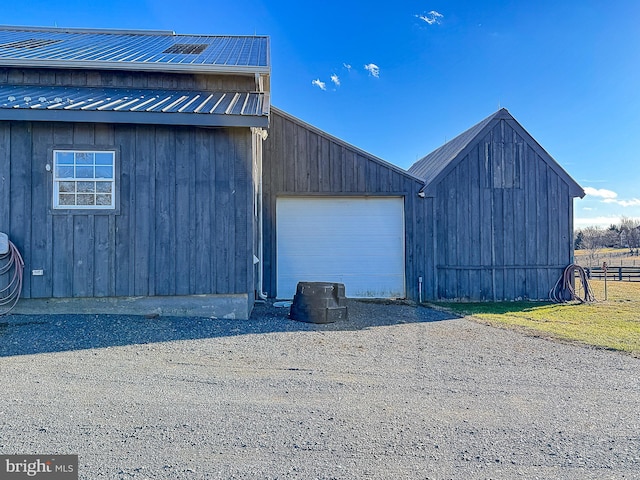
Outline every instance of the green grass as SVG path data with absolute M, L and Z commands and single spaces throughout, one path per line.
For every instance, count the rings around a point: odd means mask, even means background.
M 492 325 L 510 328 L 524 329 L 530 332 L 565 341 L 578 342 L 603 348 L 621 351 L 640 357 L 640 283 L 607 281 L 607 301 L 604 300 L 604 281 L 592 281 L 591 286 L 598 301 L 590 304 L 582 304 L 575 302 L 564 304 L 556 304 L 540 302 L 464 303 L 440 302 L 436 304 L 459 314 L 467 315 Z

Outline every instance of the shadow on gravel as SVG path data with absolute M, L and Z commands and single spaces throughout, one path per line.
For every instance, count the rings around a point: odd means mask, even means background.
M 416 323 L 434 322 L 458 318 L 452 314 L 401 302 L 373 302 L 349 300 L 349 320 L 330 324 L 311 324 L 288 319 L 289 308 L 274 307 L 271 302 L 256 305 L 249 320 L 212 319 L 191 317 L 167 317 L 147 318 L 143 316 L 103 315 L 11 315 L 0 318 L 0 356 L 23 355 L 172 341 L 282 332 L 361 330 L 377 327 Z

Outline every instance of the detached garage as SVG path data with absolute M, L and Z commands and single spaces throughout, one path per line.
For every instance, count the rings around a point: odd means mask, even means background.
M 348 296 L 355 298 L 405 298 L 404 221 L 404 201 L 402 197 L 323 197 L 277 197 L 276 204 L 277 260 L 277 292 L 279 298 L 293 298 L 298 281 L 323 281 L 344 283 Z
M 425 182 L 397 166 L 384 161 L 322 131 L 272 106 L 269 133 L 263 147 L 263 273 L 263 295 L 284 299 L 292 298 L 298 281 L 330 281 L 344 283 L 348 298 L 419 298 L 418 279 L 434 268 L 433 261 L 432 198 L 422 198 L 418 195 Z M 431 293 L 425 283 L 423 292 Z

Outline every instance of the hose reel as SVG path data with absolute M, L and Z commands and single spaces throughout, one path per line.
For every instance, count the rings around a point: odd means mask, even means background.
M 9 239 L 5 233 L 0 232 L 0 316 L 5 315 L 13 309 L 19 300 L 22 290 L 24 262 L 17 248 Z

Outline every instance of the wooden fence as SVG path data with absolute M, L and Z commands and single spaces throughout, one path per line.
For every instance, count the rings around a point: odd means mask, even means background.
M 593 279 L 604 280 L 606 275 L 607 280 L 622 281 L 640 282 L 640 267 L 617 266 L 617 267 L 609 266 L 606 271 L 601 267 L 597 267 L 585 268 L 589 279 Z

